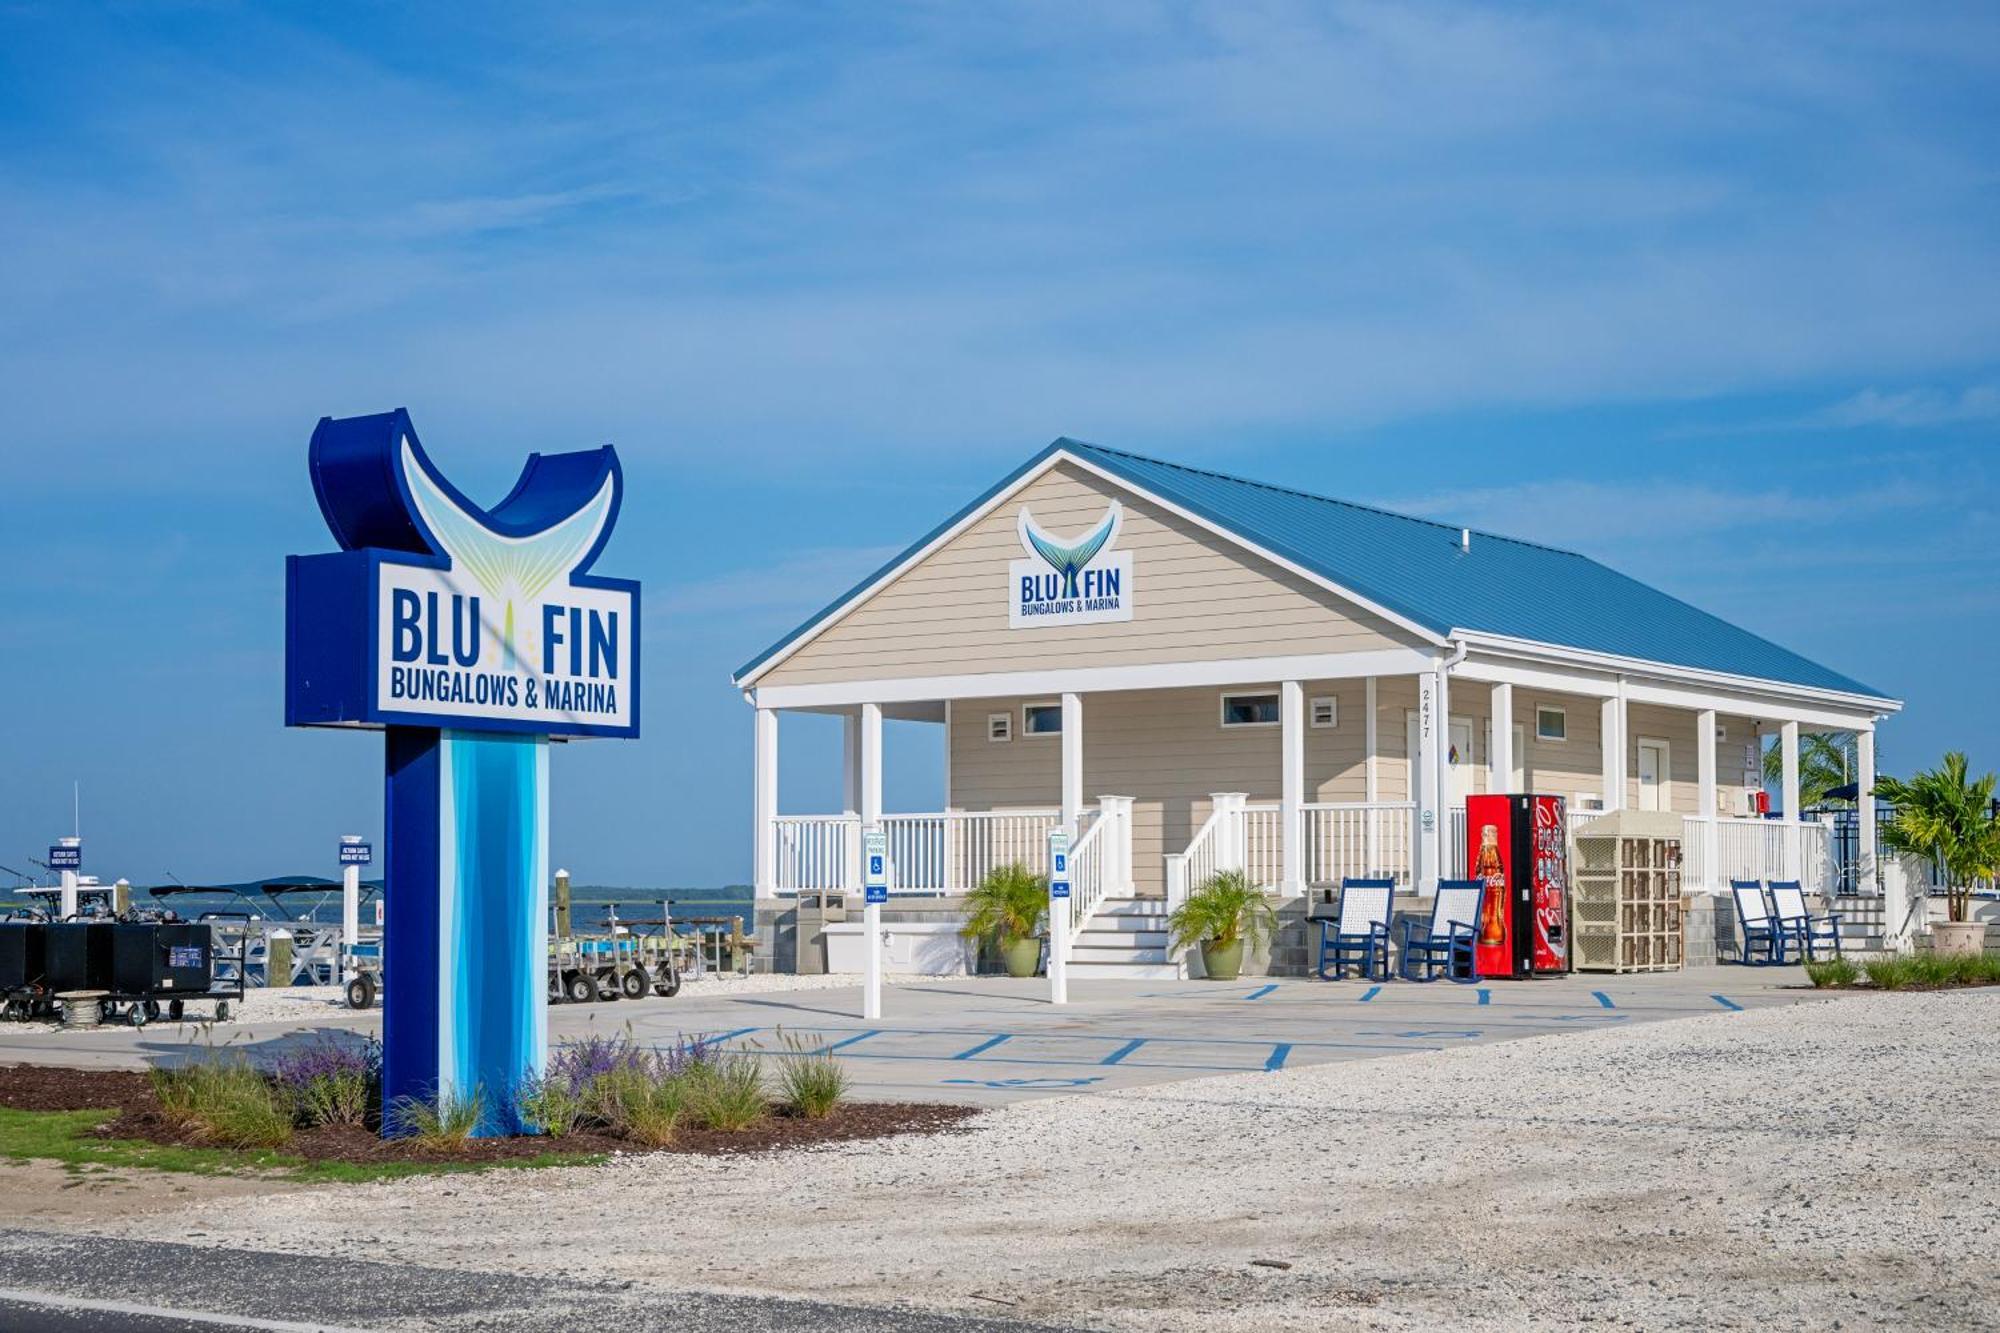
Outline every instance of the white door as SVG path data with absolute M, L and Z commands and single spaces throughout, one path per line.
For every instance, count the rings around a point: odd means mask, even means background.
M 1637 742 L 1638 808 L 1643 811 L 1662 811 L 1668 808 L 1666 785 L 1668 778 L 1668 744 L 1663 741 L 1641 739 Z
M 1447 807 L 1454 809 L 1462 808 L 1471 790 L 1473 751 L 1472 746 L 1473 727 L 1470 719 L 1453 717 L 1450 725 L 1449 774 Z

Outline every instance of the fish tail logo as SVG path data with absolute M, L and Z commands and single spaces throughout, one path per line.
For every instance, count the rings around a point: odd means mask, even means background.
M 1103 519 L 1086 533 L 1066 541 L 1052 536 L 1044 531 L 1035 523 L 1029 510 L 1024 506 L 1019 514 L 1018 529 L 1021 542 L 1030 555 L 1038 557 L 1050 566 L 1062 579 L 1062 597 L 1069 599 L 1079 598 L 1078 575 L 1114 540 L 1122 522 L 1122 508 L 1118 501 L 1112 500 Z

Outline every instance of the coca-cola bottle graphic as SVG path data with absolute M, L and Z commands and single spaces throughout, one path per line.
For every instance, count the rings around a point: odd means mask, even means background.
M 1483 881 L 1486 887 L 1482 898 L 1478 942 L 1483 946 L 1499 946 L 1505 942 L 1506 878 L 1498 842 L 1498 827 L 1493 824 L 1484 824 L 1481 829 L 1480 845 L 1474 868 L 1474 877 Z

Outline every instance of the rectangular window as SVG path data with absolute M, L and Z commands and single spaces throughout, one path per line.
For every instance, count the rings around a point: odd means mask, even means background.
M 1549 741 L 1566 741 L 1566 713 L 1564 708 L 1538 704 L 1536 711 L 1536 736 L 1538 740 Z
M 1062 709 L 1059 702 L 1026 703 L 1022 709 L 1022 730 L 1025 737 L 1059 735 L 1062 730 Z
M 1225 727 L 1254 726 L 1277 726 L 1280 722 L 1280 696 L 1276 693 L 1248 693 L 1244 694 L 1225 694 L 1221 696 L 1221 725 Z
M 1309 711 L 1310 725 L 1315 728 L 1333 728 L 1337 726 L 1337 698 L 1332 696 L 1312 698 L 1309 703 Z
M 1004 742 L 1011 740 L 1011 714 L 1007 713 L 988 714 L 989 741 Z

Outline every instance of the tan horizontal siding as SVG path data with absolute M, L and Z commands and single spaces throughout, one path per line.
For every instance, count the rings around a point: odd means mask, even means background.
M 1064 463 L 904 573 L 772 669 L 759 682 L 774 685 L 841 682 L 1034 669 L 1164 664 L 1264 656 L 1371 651 L 1410 645 L 1413 637 L 1378 617 L 1142 498 Z M 1010 562 L 1024 557 L 1016 526 L 1024 504 L 1044 528 L 1068 534 L 1097 522 L 1113 497 L 1124 503 L 1124 519 L 1116 548 L 1132 554 L 1131 622 L 1013 629 L 1008 624 Z

